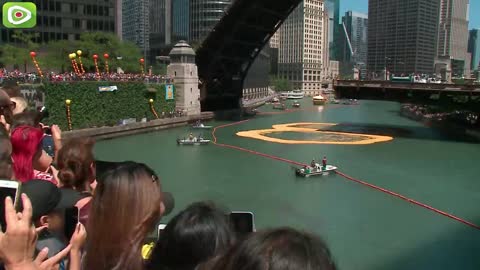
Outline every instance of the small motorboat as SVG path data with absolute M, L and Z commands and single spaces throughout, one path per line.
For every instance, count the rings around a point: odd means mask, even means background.
M 286 110 L 286 106 L 285 103 L 276 103 L 275 105 L 274 103 L 273 109 L 280 110 Z
M 210 143 L 210 140 L 201 138 L 195 138 L 191 139 L 177 139 L 177 144 L 180 145 L 206 145 Z
M 341 104 L 346 105 L 359 105 L 359 104 L 358 100 L 354 99 L 349 99 L 351 100 L 346 100 Z
M 331 99 L 329 102 L 329 104 L 340 104 L 340 101 L 339 101 L 335 99 Z
M 305 177 L 316 176 L 321 176 L 328 175 L 332 172 L 335 172 L 338 168 L 332 165 L 328 165 L 324 168 L 319 164 L 317 162 L 315 167 L 308 166 L 303 168 L 297 168 L 295 172 L 297 176 Z
M 280 101 L 278 97 L 274 97 L 272 100 L 272 103 L 276 103 Z
M 325 105 L 326 101 L 325 97 L 324 97 L 320 95 L 318 96 L 313 97 L 313 104 L 316 105 Z
M 302 105 L 297 101 L 295 101 L 292 105 L 292 107 L 297 108 L 298 108 Z
M 211 126 L 207 126 L 202 123 L 197 123 L 191 126 L 193 127 L 191 128 L 196 129 L 210 129 L 213 127 Z

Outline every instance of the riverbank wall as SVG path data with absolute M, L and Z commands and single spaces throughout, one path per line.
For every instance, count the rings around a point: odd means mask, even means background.
M 92 137 L 98 140 L 102 140 L 111 139 L 119 137 L 128 136 L 157 131 L 172 128 L 184 126 L 193 123 L 198 120 L 203 121 L 212 120 L 214 117 L 214 113 L 210 112 L 204 112 L 199 115 L 179 117 L 162 119 L 154 120 L 146 122 L 139 122 L 116 126 L 110 127 L 101 127 L 67 131 L 62 132 L 62 138 L 65 140 L 76 137 Z

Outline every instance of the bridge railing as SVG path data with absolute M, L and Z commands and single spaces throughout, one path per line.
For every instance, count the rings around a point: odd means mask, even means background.
M 335 82 L 335 87 L 351 87 L 374 88 L 380 88 L 403 89 L 428 90 L 436 90 L 459 91 L 480 91 L 480 85 L 469 85 L 447 84 L 418 83 L 410 82 L 402 82 L 380 81 L 367 81 L 345 80 L 339 80 Z

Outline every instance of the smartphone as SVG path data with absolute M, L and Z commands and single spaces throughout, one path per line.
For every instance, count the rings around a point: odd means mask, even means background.
M 5 209 L 5 199 L 8 195 L 9 196 L 14 200 L 14 204 L 15 208 L 16 206 L 20 192 L 19 193 L 20 186 L 20 182 L 9 180 L 0 180 L 0 224 L 3 232 L 7 231 L 6 230 Z
M 158 227 L 157 238 L 159 238 L 161 233 L 165 228 L 167 225 L 165 224 L 159 224 Z
M 71 207 L 73 208 L 69 208 L 65 209 L 64 224 L 64 234 L 66 238 L 67 239 L 71 239 L 71 238 L 74 233 L 76 229 L 76 227 L 79 221 L 79 209 L 76 207 Z
M 47 134 L 43 137 L 42 142 L 42 147 L 43 149 L 49 156 L 54 157 L 54 152 L 55 154 L 54 148 L 54 144 L 52 136 Z
M 229 216 L 230 216 L 230 220 L 233 227 L 235 231 L 239 237 L 243 237 L 255 231 L 255 228 L 254 215 L 252 212 L 240 211 L 232 211 Z

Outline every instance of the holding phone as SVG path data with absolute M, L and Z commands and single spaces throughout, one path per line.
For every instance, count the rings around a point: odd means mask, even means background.
M 235 231 L 239 237 L 243 237 L 249 234 L 250 233 L 255 232 L 255 228 L 254 215 L 252 212 L 238 211 L 232 211 L 229 216 L 232 224 Z
M 66 238 L 67 239 L 71 239 L 71 238 L 74 233 L 76 229 L 76 227 L 79 221 L 79 209 L 76 207 L 71 207 L 73 208 L 69 208 L 65 209 L 64 224 L 64 234 Z
M 7 231 L 6 230 L 5 209 L 5 200 L 7 196 L 11 197 L 14 202 L 14 206 L 16 207 L 16 204 L 18 200 L 20 186 L 20 182 L 9 180 L 0 180 L 0 201 L 1 199 L 0 206 L 0 224 L 3 232 Z

